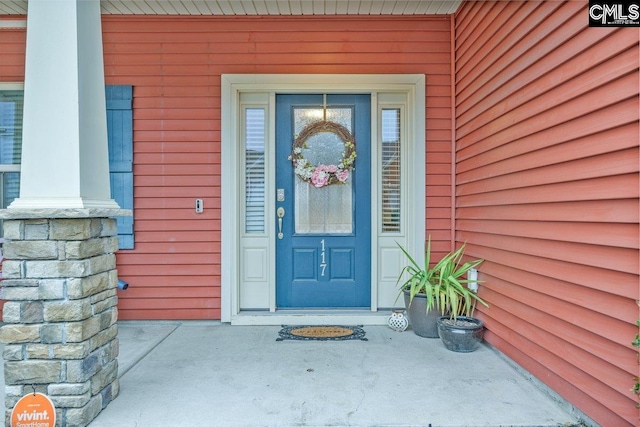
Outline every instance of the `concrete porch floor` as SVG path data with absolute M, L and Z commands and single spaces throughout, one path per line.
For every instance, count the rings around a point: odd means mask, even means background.
M 569 410 L 538 387 L 495 350 L 484 344 L 474 353 L 462 354 L 446 350 L 439 339 L 420 338 L 409 329 L 401 334 L 383 326 L 365 326 L 367 341 L 276 341 L 280 327 L 268 326 L 232 326 L 215 322 L 120 322 L 119 327 L 120 351 L 120 395 L 91 423 L 91 427 L 270 426 L 514 426 L 575 426 L 579 420 Z

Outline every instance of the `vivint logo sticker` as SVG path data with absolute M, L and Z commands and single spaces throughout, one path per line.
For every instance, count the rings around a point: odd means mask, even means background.
M 607 1 L 589 0 L 589 27 L 640 27 L 640 0 L 632 1 Z

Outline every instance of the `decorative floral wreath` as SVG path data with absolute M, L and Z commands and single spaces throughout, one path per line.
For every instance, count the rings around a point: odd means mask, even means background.
M 293 145 L 293 149 L 292 153 L 289 157 L 293 164 L 295 174 L 303 180 L 308 182 L 317 188 L 333 184 L 340 184 L 344 183 L 348 180 L 356 158 L 355 145 L 355 141 L 353 136 L 346 127 L 334 122 L 326 121 L 319 121 L 311 124 L 304 128 L 296 138 Z M 306 143 L 309 138 L 321 132 L 330 132 L 336 134 L 344 144 L 344 150 L 342 153 L 342 160 L 336 165 L 313 165 L 303 156 L 302 152 L 303 148 L 308 148 Z

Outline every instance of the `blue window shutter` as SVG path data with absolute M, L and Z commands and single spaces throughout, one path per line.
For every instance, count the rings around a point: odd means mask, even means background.
M 106 92 L 107 126 L 111 195 L 121 208 L 133 210 L 133 134 L 132 101 L 132 86 L 126 85 L 107 85 Z M 119 249 L 134 249 L 133 217 L 117 217 Z

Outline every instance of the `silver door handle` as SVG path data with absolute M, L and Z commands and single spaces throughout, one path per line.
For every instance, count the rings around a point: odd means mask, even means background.
M 283 218 L 285 214 L 285 210 L 283 207 L 279 207 L 277 210 L 278 224 L 278 239 L 283 239 L 284 236 L 282 231 L 283 219 Z

